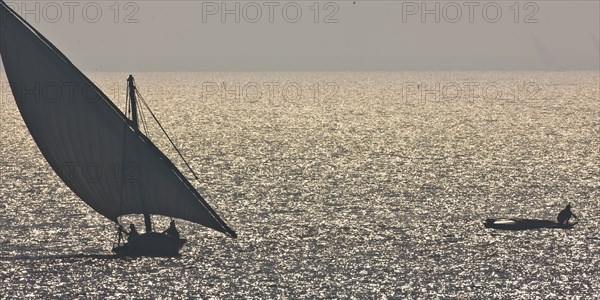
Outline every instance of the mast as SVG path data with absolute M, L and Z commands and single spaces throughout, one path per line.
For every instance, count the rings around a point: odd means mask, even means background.
M 136 130 L 139 130 L 139 124 L 138 117 L 137 104 L 136 89 L 133 76 L 131 74 L 127 80 L 128 84 L 128 90 L 130 101 L 131 115 L 131 119 L 133 126 Z M 146 231 L 147 233 L 152 232 L 152 223 L 150 214 L 144 214 L 144 219 Z

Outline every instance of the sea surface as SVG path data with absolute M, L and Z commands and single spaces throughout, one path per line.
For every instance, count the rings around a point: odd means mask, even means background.
M 107 299 L 140 298 L 287 299 L 351 298 L 360 299 L 561 299 L 600 299 L 600 80 L 598 72 L 568 72 L 374 73 L 134 73 L 141 93 L 201 179 L 192 183 L 210 195 L 209 202 L 240 235 L 236 240 L 196 224 L 179 220 L 178 227 L 188 242 L 179 258 L 116 259 L 110 253 L 116 237 L 115 225 L 84 204 L 60 180 L 45 161 L 28 132 L 2 76 L 0 124 L 0 298 L 84 298 Z M 572 230 L 552 229 L 509 232 L 486 229 L 481 222 L 490 217 L 520 217 L 552 220 L 568 202 L 581 221 Z M 87 73 L 121 109 L 125 104 L 125 73 Z M 193 177 L 146 114 L 150 136 L 189 178 Z M 143 229 L 142 216 L 126 216 L 122 223 L 134 222 Z M 156 217 L 156 227 L 166 228 L 170 219 Z

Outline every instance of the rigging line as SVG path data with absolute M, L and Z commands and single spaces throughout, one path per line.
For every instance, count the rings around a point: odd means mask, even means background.
M 130 118 L 129 112 L 130 112 L 129 94 L 129 89 L 127 85 L 126 90 L 126 97 L 125 110 L 125 114 L 127 118 Z
M 138 88 L 136 86 L 136 94 L 141 101 L 141 102 L 148 110 L 150 114 L 167 138 L 194 177 L 197 182 L 201 184 L 200 180 L 183 155 L 177 147 L 155 115 L 141 94 Z M 204 199 L 203 198 L 201 202 L 212 215 L 214 211 L 213 219 L 214 217 L 225 231 L 227 231 L 233 237 L 237 236 L 235 233 L 226 223 L 227 220 L 223 217 L 218 215 L 214 209 L 210 207 L 207 203 L 203 203 Z M 212 199 L 209 193 L 203 189 L 202 189 L 204 193 L 208 196 L 207 199 Z M 204 197 L 204 196 L 198 193 L 199 196 Z M 190 185 L 191 188 L 195 188 L 194 187 Z M 213 205 L 217 205 L 214 202 Z M 219 223 L 219 219 L 221 220 Z
M 198 177 L 185 158 L 168 134 L 153 112 L 144 99 L 138 89 L 136 89 L 136 92 L 138 96 L 151 115 L 167 138 L 178 154 L 192 174 L 197 181 L 199 181 Z
M 117 224 L 117 233 L 115 239 L 116 240 L 117 240 L 115 244 L 115 241 L 113 241 L 112 246 L 114 249 L 115 245 L 121 246 L 120 245 L 121 239 L 120 232 L 118 228 L 119 225 L 120 227 L 120 222 L 118 226 Z
M 150 138 L 150 133 L 148 129 L 146 120 L 145 115 L 145 114 L 142 109 L 143 108 L 140 108 L 141 112 L 142 118 L 144 129 L 146 132 L 146 136 Z
M 123 200 L 125 191 L 124 190 L 125 183 L 124 182 L 124 164 L 119 172 L 120 183 L 119 205 L 119 209 L 121 212 L 124 204 Z M 130 111 L 129 84 L 125 84 L 126 97 L 124 114 L 128 121 L 131 117 L 129 111 Z M 123 147 L 121 151 L 121 158 L 125 161 L 125 147 Z M 117 224 L 121 226 L 122 217 L 118 215 L 117 220 Z M 125 144 L 125 135 L 123 135 L 123 144 Z
M 142 106 L 136 106 L 140 118 L 141 124 L 142 122 L 142 127 L 144 130 L 145 134 L 148 138 L 150 137 L 146 122 L 144 111 Z M 140 96 L 140 94 L 137 89 L 138 89 L 136 85 L 135 84 L 135 80 L 134 83 L 133 87 L 137 95 Z
M 150 138 L 149 132 L 148 130 L 147 123 L 145 118 L 145 114 L 142 106 L 139 106 L 138 109 L 141 118 L 141 122 L 144 129 L 145 133 L 148 138 Z

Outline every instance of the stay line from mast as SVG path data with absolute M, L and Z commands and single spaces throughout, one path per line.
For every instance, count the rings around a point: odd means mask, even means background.
M 150 108 L 137 88 L 136 89 L 136 93 L 138 97 L 144 105 L 148 110 L 151 115 L 156 122 L 171 144 L 192 174 L 197 181 L 199 181 L 198 177 L 185 158 L 168 134 L 153 112 Z
M 164 128 L 150 107 L 145 100 L 140 92 L 138 87 L 135 85 L 135 91 L 139 101 L 148 109 L 148 111 L 154 120 L 158 125 L 172 146 L 176 151 L 190 172 L 191 172 L 198 184 L 201 184 L 200 180 L 196 173 L 191 166 L 187 161 L 179 149 Z M 220 216 L 220 218 L 224 222 L 220 225 L 225 227 L 229 233 L 235 238 L 237 236 L 234 231 L 229 228 L 226 224 L 224 217 Z M 216 213 L 212 207 L 206 205 L 201 201 L 202 205 L 208 210 Z M 202 191 L 208 195 L 212 199 L 206 190 Z M 214 202 L 213 205 L 217 205 Z M 142 110 L 141 107 L 138 109 Z
M 138 99 L 146 108 L 158 126 L 162 131 L 169 141 L 185 165 L 192 174 L 197 183 L 201 185 L 200 179 L 194 170 L 187 161 L 179 149 L 175 144 L 169 135 L 156 116 L 140 92 L 138 87 L 135 85 L 135 91 Z M 212 198 L 208 192 L 203 190 L 203 191 L 209 199 L 213 199 Z M 205 205 L 206 209 L 210 211 L 214 211 L 214 209 Z M 144 123 L 144 127 L 146 126 L 144 117 L 141 117 Z M 219 217 L 224 221 L 224 217 Z M 143 111 L 140 106 L 140 111 Z M 204 203 L 201 204 L 204 205 Z M 215 205 L 215 203 L 212 204 Z

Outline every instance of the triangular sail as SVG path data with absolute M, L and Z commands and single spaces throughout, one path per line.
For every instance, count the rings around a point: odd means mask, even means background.
M 116 106 L 56 48 L 22 18 L 0 0 L 0 52 L 11 88 L 21 114 L 32 136 L 43 155 L 60 178 L 85 202 L 95 210 L 112 221 L 116 221 L 119 216 L 130 214 L 158 214 L 191 221 L 228 234 L 235 238 L 235 232 L 229 228 L 166 156 L 145 136 L 138 130 L 133 129 L 130 122 Z

